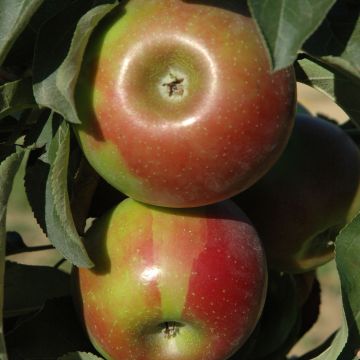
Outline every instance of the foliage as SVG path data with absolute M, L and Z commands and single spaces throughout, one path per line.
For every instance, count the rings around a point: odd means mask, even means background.
M 92 266 L 81 241 L 86 219 L 98 178 L 86 164 L 71 131 L 70 124 L 79 122 L 74 103 L 74 90 L 86 45 L 93 30 L 104 17 L 119 5 L 117 0 L 5 0 L 0 2 L 0 285 L 6 290 L 0 293 L 0 306 L 4 312 L 4 321 L 0 321 L 0 357 L 16 359 L 39 358 L 70 360 L 77 359 L 99 359 L 79 324 L 74 324 L 75 311 L 69 295 L 68 276 L 57 269 L 20 265 L 5 261 L 5 246 L 8 254 L 30 250 L 20 237 L 6 232 L 5 224 L 7 203 L 13 180 L 21 162 L 26 161 L 25 184 L 28 198 L 35 217 L 53 245 L 73 265 L 88 267 Z M 349 115 L 349 134 L 356 136 L 360 122 L 360 3 L 356 0 L 273 0 L 267 1 L 247 0 L 250 11 L 256 22 L 269 55 L 274 71 L 295 64 L 297 80 L 325 93 Z M 287 351 L 303 335 L 302 326 L 307 318 L 317 318 L 297 306 L 294 279 L 288 275 L 273 274 L 270 279 L 269 293 L 264 314 L 255 332 L 246 345 L 233 359 L 285 359 Z M 341 232 L 336 241 L 336 262 L 340 277 L 344 312 L 343 326 L 319 348 L 303 356 L 301 360 L 354 360 L 360 343 L 360 267 L 358 257 L 360 250 L 360 214 Z M 316 290 L 312 299 L 314 308 L 318 309 Z M 282 309 L 283 318 L 274 317 Z M 272 329 L 275 321 L 279 327 L 276 332 Z

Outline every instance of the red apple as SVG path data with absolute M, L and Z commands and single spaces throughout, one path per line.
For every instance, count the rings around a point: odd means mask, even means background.
M 333 258 L 335 239 L 340 229 L 351 220 L 360 209 L 360 156 L 359 149 L 347 134 L 338 126 L 326 120 L 305 115 L 297 115 L 294 129 L 286 149 L 277 163 L 264 177 L 248 190 L 237 196 L 235 200 L 247 214 L 256 227 L 264 244 L 270 267 L 289 272 L 302 272 L 316 268 Z
M 292 128 L 295 103 L 295 79 L 292 67 L 272 74 L 268 59 L 254 23 L 241 4 L 233 4 L 233 11 L 223 9 L 221 0 L 217 6 L 189 3 L 179 0 L 129 0 L 120 5 L 116 13 L 97 28 L 88 45 L 76 89 L 76 103 L 81 125 L 75 127 L 82 148 L 91 165 L 113 186 L 132 198 L 150 204 L 173 207 L 193 207 L 213 203 L 230 197 L 250 186 L 272 166 L 284 148 Z
M 267 282 L 267 270 L 263 250 L 255 229 L 239 208 L 230 200 L 203 208 L 174 210 L 142 204 L 128 198 L 95 222 L 87 235 L 85 241 L 89 254 L 95 265 L 93 269 L 79 268 L 75 274 L 78 288 L 78 301 L 89 336 L 96 348 L 106 359 L 133 360 L 195 360 L 199 359 L 216 360 L 226 359 L 244 343 L 256 325 L 263 307 Z

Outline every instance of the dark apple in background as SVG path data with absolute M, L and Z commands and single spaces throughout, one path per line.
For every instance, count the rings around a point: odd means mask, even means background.
M 265 299 L 267 283 L 267 270 L 264 253 L 256 231 L 242 211 L 230 200 L 206 207 L 193 209 L 166 209 L 142 204 L 128 198 L 95 222 L 84 240 L 89 254 L 95 265 L 93 269 L 79 268 L 74 274 L 77 287 L 77 302 L 90 338 L 97 349 L 107 359 L 132 360 L 225 360 L 244 343 L 256 325 L 261 313 Z
M 334 255 L 334 241 L 340 229 L 354 217 L 360 208 L 360 155 L 358 147 L 340 127 L 326 120 L 305 115 L 297 115 L 294 129 L 286 149 L 279 160 L 271 170 L 251 188 L 234 198 L 255 225 L 263 242 L 270 267 L 283 271 L 294 272 L 301 272 L 313 269 L 332 259 Z
M 274 164 L 285 146 L 293 125 L 296 89 L 293 67 L 271 74 L 268 59 L 254 23 L 241 2 L 232 2 L 230 12 L 226 2 L 197 3 L 178 0 L 131 0 L 122 2 L 114 13 L 98 26 L 90 40 L 84 58 L 76 89 L 76 103 L 81 125 L 75 127 L 82 148 L 89 161 L 98 173 L 113 186 L 134 199 L 151 204 L 172 207 L 194 207 L 212 203 L 231 197 L 253 184 Z

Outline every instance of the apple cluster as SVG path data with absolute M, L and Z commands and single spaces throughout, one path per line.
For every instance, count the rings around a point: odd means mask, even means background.
M 295 115 L 296 82 L 292 66 L 272 73 L 267 55 L 253 20 L 244 5 L 232 2 L 231 8 L 219 2 L 172 0 L 130 0 L 121 4 L 98 25 L 89 41 L 76 87 L 75 100 L 81 124 L 73 126 L 80 145 L 89 162 L 102 178 L 127 198 L 97 218 L 83 240 L 94 265 L 92 269 L 74 269 L 77 305 L 92 343 L 106 359 L 133 360 L 226 360 L 246 342 L 260 318 L 266 297 L 268 268 L 293 273 L 310 271 L 333 257 L 335 236 L 360 208 L 360 156 L 357 146 L 337 125 L 306 115 Z

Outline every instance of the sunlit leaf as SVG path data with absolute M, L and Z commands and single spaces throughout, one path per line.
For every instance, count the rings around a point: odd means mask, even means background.
M 85 48 L 89 39 L 91 32 L 102 18 L 111 10 L 115 7 L 117 2 L 109 0 L 107 5 L 106 3 L 90 9 L 94 5 L 90 2 L 74 2 L 72 6 L 56 16 L 43 27 L 38 40 L 37 51 L 35 55 L 34 72 L 34 86 L 35 96 L 38 103 L 48 107 L 61 114 L 69 121 L 75 123 L 79 123 L 74 103 L 73 95 Z M 89 10 L 85 15 L 82 14 Z
M 0 311 L 2 314 L 4 301 L 4 294 L 3 290 L 4 286 L 5 254 L 6 242 L 6 215 L 7 205 L 14 178 L 19 168 L 21 162 L 25 154 L 25 150 L 19 149 L 3 159 L 0 165 Z M 3 334 L 3 324 L 2 317 L 0 317 L 0 358 L 5 359 L 7 358 Z

